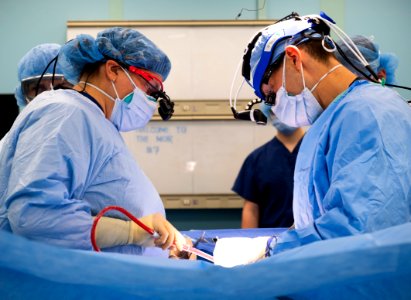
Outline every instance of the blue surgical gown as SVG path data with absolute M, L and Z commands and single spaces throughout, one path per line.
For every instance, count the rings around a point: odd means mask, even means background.
M 2 147 L 3 149 L 3 145 L 8 133 L 6 133 L 0 141 L 0 154 L 1 152 Z
M 277 244 L 271 252 L 275 253 L 320 240 L 371 232 L 411 221 L 411 110 L 403 99 L 394 90 L 361 80 L 355 82 L 344 92 L 335 99 L 316 121 L 305 136 L 301 145 L 296 164 L 294 179 L 294 189 L 293 210 L 296 230 L 287 231 L 278 237 Z
M 93 216 L 108 205 L 119 205 L 138 217 L 154 213 L 165 214 L 164 207 L 157 191 L 137 163 L 127 148 L 120 134 L 111 122 L 107 120 L 99 107 L 89 99 L 73 90 L 56 90 L 42 93 L 20 113 L 8 134 L 4 142 L 0 157 L 0 228 L 31 239 L 65 247 L 80 249 L 91 249 L 90 232 Z M 128 245 L 109 248 L 107 251 L 147 255 L 167 255 L 160 249 Z M 128 219 L 118 212 L 108 212 L 105 216 L 113 216 Z

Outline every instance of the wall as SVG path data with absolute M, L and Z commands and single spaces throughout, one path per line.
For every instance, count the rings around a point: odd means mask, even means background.
M 227 0 L 223 1 L 215 0 L 202 1 L 182 0 L 157 0 L 154 5 L 152 1 L 132 0 L 70 0 L 70 2 L 61 0 L 43 0 L 39 1 L 21 0 L 0 0 L 0 37 L 2 38 L 0 50 L 0 94 L 12 94 L 17 83 L 16 69 L 19 59 L 30 49 L 36 45 L 46 42 L 64 43 L 66 39 L 66 21 L 71 20 L 196 20 L 219 19 L 234 19 L 242 8 L 252 8 L 261 7 L 264 0 Z M 364 0 L 360 1 L 352 0 L 267 0 L 264 9 L 258 12 L 243 11 L 241 19 L 273 19 L 282 17 L 292 11 L 296 11 L 302 14 L 315 13 L 323 9 L 338 22 L 336 23 L 349 34 L 358 34 L 373 35 L 383 51 L 396 53 L 399 58 L 400 63 L 397 73 L 397 83 L 405 85 L 411 85 L 411 58 L 408 52 L 411 47 L 411 42 L 408 31 L 411 26 L 411 2 L 407 0 L 395 0 L 388 2 L 384 0 Z M 405 96 L 411 99 L 411 92 L 400 91 Z
M 39 1 L 23 0 L 0 0 L 0 37 L 2 38 L 0 50 L 0 94 L 12 94 L 17 83 L 16 69 L 18 61 L 29 49 L 38 44 L 46 42 L 64 43 L 66 38 L 66 21 L 71 20 L 183 20 L 234 19 L 242 8 L 254 9 L 262 6 L 264 0 L 209 0 L 205 1 L 181 0 L 159 0 L 155 1 L 129 0 L 43 0 Z M 373 35 L 383 51 L 396 53 L 400 60 L 400 65 L 397 72 L 397 82 L 404 85 L 411 85 L 410 71 L 411 67 L 409 28 L 411 28 L 411 5 L 409 0 L 394 0 L 390 1 L 376 0 L 336 0 L 332 1 L 324 0 L 267 0 L 264 9 L 258 12 L 243 11 L 240 19 L 254 19 L 261 18 L 273 19 L 280 18 L 293 11 L 303 14 L 316 13 L 323 9 L 338 22 L 336 23 L 349 34 L 358 34 Z M 173 214 L 173 220 L 177 221 L 189 212 L 183 212 L 179 214 Z M 232 224 L 238 224 L 239 213 L 235 212 L 235 219 Z M 208 222 L 204 222 L 195 226 L 206 228 Z M 401 92 L 405 96 L 411 99 L 411 93 Z
M 259 3 L 261 7 L 264 0 L 211 0 L 205 1 L 175 0 L 171 1 L 167 0 L 148 1 L 136 0 L 43 0 L 39 1 L 21 0 L 1 0 L 0 5 L 0 35 L 2 39 L 0 51 L 0 65 L 2 69 L 0 76 L 0 94 L 13 93 L 17 82 L 16 75 L 16 67 L 19 60 L 28 50 L 37 44 L 47 42 L 64 43 L 66 34 L 66 21 L 71 20 L 196 20 L 219 19 L 234 19 L 242 8 L 255 9 Z M 332 1 L 322 0 L 267 0 L 264 9 L 258 13 L 254 12 L 243 11 L 241 19 L 248 19 L 265 18 L 272 19 L 279 18 L 295 10 L 301 14 L 317 13 L 321 9 L 327 11 L 348 34 L 358 33 L 368 35 L 374 35 L 382 50 L 396 53 L 401 61 L 397 74 L 398 82 L 407 85 L 411 85 L 410 71 L 411 65 L 411 58 L 408 54 L 411 44 L 408 31 L 411 26 L 411 3 L 407 0 L 394 0 L 389 2 L 381 0 L 336 0 Z

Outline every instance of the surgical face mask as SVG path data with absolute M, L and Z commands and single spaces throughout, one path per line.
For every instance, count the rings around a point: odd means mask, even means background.
M 127 71 L 123 69 L 123 70 L 134 87 L 133 91 L 122 99 L 119 98 L 116 88 L 113 82 L 111 82 L 117 98 L 115 99 L 107 93 L 98 87 L 90 83 L 80 82 L 93 87 L 114 101 L 114 106 L 109 120 L 114 124 L 117 129 L 122 132 L 143 128 L 151 119 L 157 107 L 156 99 L 154 97 L 146 95 L 143 91 L 136 86 Z
M 296 127 L 308 126 L 314 123 L 314 122 L 323 111 L 322 108 L 312 93 L 321 81 L 329 74 L 336 69 L 342 65 L 339 65 L 334 67 L 321 77 L 310 91 L 306 86 L 302 64 L 301 69 L 303 85 L 303 91 L 299 94 L 295 95 L 291 95 L 287 92 L 285 87 L 286 83 L 285 76 L 285 72 L 286 56 L 284 56 L 283 71 L 282 79 L 283 81 L 282 85 L 276 94 L 276 103 L 272 109 L 277 118 L 282 122 L 289 126 Z
M 276 117 L 274 117 L 272 121 L 272 125 L 281 133 L 284 135 L 289 136 L 295 132 L 298 128 L 289 126 L 283 123 Z
M 134 87 L 133 91 L 122 99 L 119 99 L 117 91 L 113 82 L 112 85 L 116 95 L 115 103 L 110 119 L 119 131 L 129 131 L 144 127 L 151 119 L 157 107 L 156 100 L 154 97 L 145 94 L 142 90 L 137 87 L 126 70 L 122 69 L 125 73 Z

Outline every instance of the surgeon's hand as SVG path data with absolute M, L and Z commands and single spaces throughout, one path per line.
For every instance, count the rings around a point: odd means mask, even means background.
M 172 259 L 183 259 L 196 260 L 196 255 L 185 251 L 181 251 L 176 248 L 175 249 L 171 249 L 169 253 L 169 258 Z M 190 238 L 188 237 L 184 237 L 185 241 L 185 245 L 186 244 L 190 246 L 193 246 L 193 244 Z
M 139 220 L 149 227 L 153 229 L 158 233 L 160 237 L 156 239 L 135 223 L 131 221 L 130 228 L 130 232 L 129 236 L 132 240 L 130 243 L 141 245 L 147 247 L 152 247 L 154 246 L 162 248 L 164 250 L 169 249 L 181 251 L 182 245 L 186 242 L 184 238 L 179 231 L 160 214 L 156 213 L 154 214 L 148 215 L 141 218 Z

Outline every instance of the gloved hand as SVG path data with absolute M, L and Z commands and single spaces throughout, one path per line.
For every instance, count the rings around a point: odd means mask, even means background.
M 214 261 L 214 265 L 219 265 L 225 267 L 233 267 L 239 265 L 243 265 L 253 263 L 264 258 L 267 250 L 267 243 L 270 237 L 258 237 L 254 238 L 240 237 L 235 237 L 231 238 L 222 238 L 217 240 L 215 248 L 213 253 Z
M 138 225 L 132 221 L 127 221 L 109 217 L 102 217 L 96 229 L 96 240 L 97 244 L 100 248 L 104 248 L 122 245 L 135 244 L 147 247 L 160 247 L 164 250 L 169 248 L 178 252 L 182 250 L 182 245 L 186 243 L 185 238 L 177 231 L 175 227 L 168 222 L 160 213 L 150 214 L 139 219 L 145 224 L 145 225 L 153 229 L 159 234 L 159 238 L 155 238 Z
M 140 218 L 140 221 L 149 227 L 153 229 L 159 234 L 159 238 L 155 238 L 138 225 L 131 221 L 130 222 L 129 244 L 136 244 L 141 245 L 147 247 L 151 247 L 155 246 L 160 247 L 164 250 L 169 249 L 176 249 L 181 252 L 182 245 L 186 243 L 184 238 L 179 231 L 160 214 L 156 213 L 154 214 L 148 215 Z
M 197 256 L 195 254 L 184 251 L 181 251 L 176 248 L 177 249 L 171 249 L 169 253 L 169 258 L 172 259 L 183 259 L 196 260 Z M 190 245 L 188 246 L 193 246 L 192 240 L 188 237 L 183 237 L 185 240 L 185 244 Z

